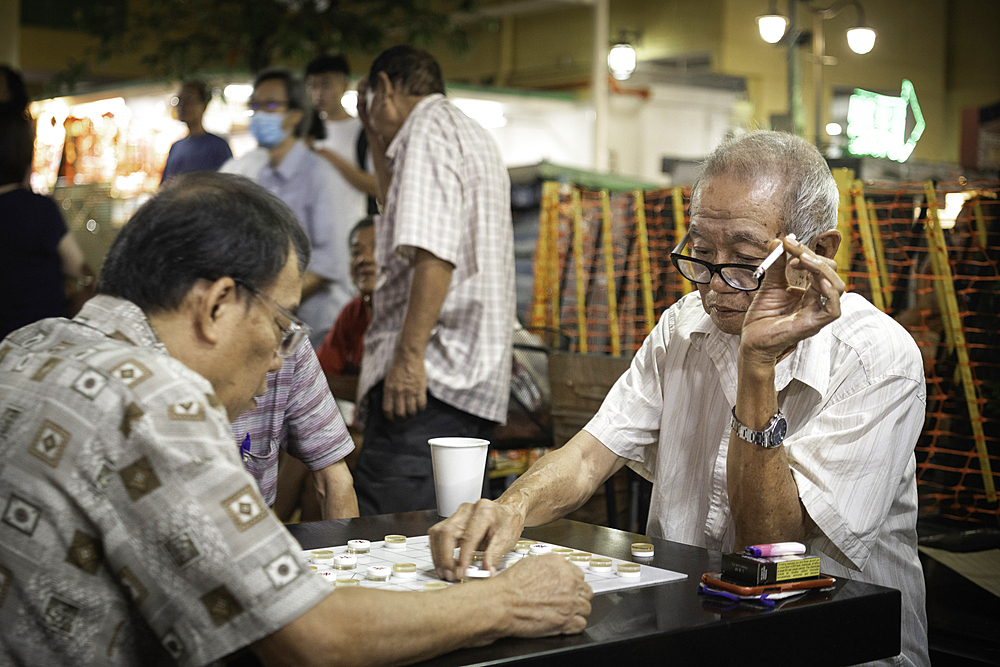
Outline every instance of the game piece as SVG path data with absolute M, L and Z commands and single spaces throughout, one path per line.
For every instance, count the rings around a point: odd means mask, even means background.
M 366 578 L 370 581 L 379 582 L 388 581 L 393 571 L 390 567 L 382 565 L 372 565 L 367 568 L 367 573 Z
M 311 552 L 309 558 L 314 564 L 321 565 L 327 564 L 334 558 L 334 552 L 330 550 L 316 550 Z
M 516 545 L 515 549 L 516 553 L 521 554 L 528 554 L 531 546 L 534 542 L 530 540 L 519 540 Z
M 584 552 L 573 552 L 569 557 L 569 561 L 573 564 L 586 570 L 590 566 L 591 554 Z
M 468 567 L 462 581 L 462 583 L 467 583 L 472 582 L 483 581 L 487 579 L 491 576 L 489 571 L 473 567 Z
M 355 540 L 350 540 L 347 545 L 348 553 L 357 554 L 365 554 L 369 553 L 371 544 L 369 540 L 357 539 Z
M 385 548 L 398 550 L 406 548 L 406 537 L 402 535 L 387 535 L 384 539 Z
M 356 579 L 337 579 L 334 584 L 335 588 L 354 587 L 360 586 L 360 581 Z
M 422 589 L 424 591 L 431 591 L 445 589 L 450 585 L 442 581 L 429 581 L 424 583 Z
M 352 554 L 338 554 L 333 558 L 332 567 L 336 570 L 354 570 L 357 565 L 357 557 Z
M 605 557 L 595 557 L 590 558 L 590 569 L 594 572 L 610 572 L 612 569 L 612 559 Z
M 552 553 L 560 555 L 567 558 L 573 553 L 573 550 L 568 548 L 562 547 L 555 547 L 551 549 Z
M 648 543 L 633 543 L 631 546 L 631 552 L 633 556 L 647 558 L 651 558 L 654 554 L 654 548 L 652 544 Z
M 397 563 L 392 566 L 392 577 L 400 579 L 415 579 L 417 574 L 417 566 L 413 563 Z
M 484 560 L 484 555 L 485 555 L 483 551 L 473 551 L 472 558 L 472 563 L 482 563 Z
M 529 549 L 529 556 L 535 556 L 546 555 L 552 551 L 552 546 L 545 544 L 537 543 L 531 545 Z
M 641 565 L 634 563 L 619 563 L 617 567 L 617 572 L 618 576 L 632 578 L 638 578 L 641 574 Z

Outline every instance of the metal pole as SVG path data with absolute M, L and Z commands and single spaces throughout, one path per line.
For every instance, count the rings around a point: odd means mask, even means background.
M 804 137 L 804 113 L 801 84 L 802 80 L 801 69 L 798 51 L 798 42 L 801 34 L 797 22 L 797 4 L 799 0 L 788 0 L 788 11 L 789 27 L 786 35 L 787 45 L 787 84 L 789 120 L 794 134 L 800 137 Z
M 813 10 L 814 27 L 812 39 L 813 43 L 814 105 L 814 144 L 822 153 L 824 149 L 821 139 L 823 128 L 822 121 L 823 117 L 822 108 L 824 96 L 823 69 L 824 65 L 825 49 L 823 30 L 823 17 L 820 12 Z
M 596 0 L 594 4 L 594 25 L 591 86 L 595 114 L 594 125 L 594 169 L 600 172 L 607 172 L 609 167 L 609 154 L 608 147 L 609 133 L 608 129 L 609 99 L 607 63 L 609 34 L 609 0 Z

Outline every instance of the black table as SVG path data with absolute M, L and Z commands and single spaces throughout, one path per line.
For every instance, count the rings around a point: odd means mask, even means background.
M 655 547 L 654 565 L 689 575 L 686 580 L 595 596 L 587 629 L 580 635 L 538 639 L 502 639 L 487 647 L 459 650 L 420 664 L 437 667 L 504 664 L 584 667 L 597 664 L 639 666 L 758 663 L 763 667 L 814 665 L 847 665 L 895 655 L 899 653 L 901 594 L 896 590 L 854 581 L 839 581 L 831 592 L 812 592 L 772 610 L 747 603 L 726 606 L 696 592 L 702 573 L 720 569 L 720 553 L 575 521 L 560 520 L 544 526 L 526 529 L 523 536 L 630 561 L 630 544 L 636 541 L 651 541 Z M 350 539 L 382 540 L 386 534 L 423 535 L 440 518 L 432 511 L 290 525 L 289 530 L 305 549 L 344 544 Z

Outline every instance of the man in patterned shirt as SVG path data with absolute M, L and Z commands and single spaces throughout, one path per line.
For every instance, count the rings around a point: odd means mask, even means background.
M 446 100 L 440 67 L 428 53 L 405 45 L 388 49 L 376 58 L 366 81 L 359 83 L 359 114 L 365 124 L 379 181 L 383 214 L 376 219 L 376 277 L 372 319 L 364 339 L 364 356 L 358 390 L 358 423 L 365 426 L 364 444 L 355 469 L 355 485 L 362 514 L 394 512 L 436 507 L 428 439 L 439 435 L 489 437 L 496 424 L 506 418 L 511 362 L 511 342 L 515 307 L 513 245 L 508 176 L 498 148 L 489 133 Z
M 306 568 L 297 543 L 271 514 L 241 464 L 228 421 L 249 408 L 266 389 L 266 378 L 300 342 L 305 330 L 294 315 L 310 253 L 308 241 L 288 207 L 245 178 L 221 173 L 179 177 L 143 206 L 119 234 L 105 262 L 98 292 L 74 320 L 47 319 L 16 331 L 0 342 L 0 663 L 35 665 L 204 665 L 249 645 L 267 665 L 399 664 L 505 635 L 533 636 L 582 631 L 592 594 L 578 569 L 558 557 L 531 559 L 484 584 L 490 591 L 458 587 L 433 595 L 364 590 L 336 591 Z

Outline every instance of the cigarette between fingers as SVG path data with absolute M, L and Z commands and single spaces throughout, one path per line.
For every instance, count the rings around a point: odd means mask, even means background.
M 783 242 L 773 250 L 764 260 L 754 273 L 755 278 L 759 279 L 764 273 L 781 255 L 784 251 Z M 785 238 L 795 241 L 796 237 L 794 233 L 790 233 Z

